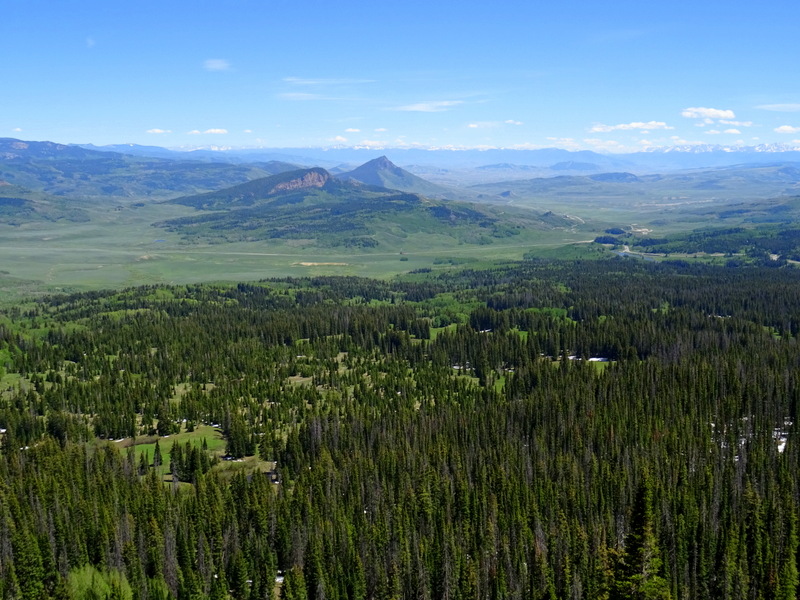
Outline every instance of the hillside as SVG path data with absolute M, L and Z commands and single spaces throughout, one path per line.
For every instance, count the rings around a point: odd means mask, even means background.
M 173 203 L 215 212 L 165 221 L 158 224 L 192 241 L 214 242 L 249 241 L 268 239 L 292 239 L 310 245 L 356 247 L 370 248 L 380 246 L 386 235 L 403 236 L 419 233 L 453 238 L 461 242 L 484 244 L 491 243 L 493 239 L 519 234 L 523 229 L 540 230 L 574 226 L 574 221 L 549 214 L 546 219 L 531 211 L 500 211 L 490 207 L 429 199 L 419 195 L 363 184 L 351 179 L 337 180 L 321 167 L 284 173 L 214 192 L 174 199 Z
M 603 205 L 608 208 L 638 207 L 645 211 L 660 207 L 680 205 L 684 207 L 697 202 L 712 202 L 719 205 L 738 201 L 797 194 L 800 189 L 800 163 L 777 163 L 765 165 L 743 165 L 712 169 L 692 170 L 658 174 L 636 175 L 629 172 L 609 172 L 583 176 L 571 175 L 523 180 L 514 180 L 472 186 L 471 189 L 481 194 L 480 198 L 485 201 L 513 198 L 522 203 L 553 205 L 557 203 L 570 204 Z
M 30 142 L 0 137 L 0 178 L 11 184 L 57 196 L 69 196 L 77 198 L 161 198 L 222 188 L 277 172 L 285 168 L 285 163 L 250 165 L 242 165 L 134 156 L 111 152 L 104 152 L 49 142 Z
M 339 174 L 337 177 L 343 180 L 351 179 L 369 185 L 432 196 L 448 195 L 448 189 L 442 186 L 434 184 L 395 165 L 385 156 L 381 156 L 366 163 L 350 171 Z
M 4 181 L 0 181 L 0 224 L 18 226 L 27 223 L 41 221 L 53 221 L 84 222 L 90 220 L 87 212 L 68 199 L 53 196 L 40 192 L 35 192 L 18 186 L 12 185 Z

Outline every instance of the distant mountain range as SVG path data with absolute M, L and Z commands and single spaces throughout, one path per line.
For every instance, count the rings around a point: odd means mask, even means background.
M 595 171 L 622 170 L 645 172 L 662 169 L 704 168 L 749 163 L 800 161 L 800 146 L 783 144 L 765 144 L 753 146 L 731 146 L 698 144 L 648 148 L 640 152 L 624 154 L 602 154 L 586 150 L 572 151 L 555 148 L 529 149 L 496 149 L 474 150 L 386 148 L 378 151 L 391 154 L 395 163 L 407 165 L 434 166 L 449 168 L 483 168 L 505 164 L 512 167 L 540 167 L 554 170 Z M 223 162 L 255 162 L 280 161 L 300 165 L 317 165 L 332 168 L 343 163 L 362 164 L 373 158 L 377 150 L 362 148 L 265 148 L 243 149 L 200 149 L 188 151 L 169 150 L 157 147 L 126 144 L 100 147 L 85 144 L 80 147 L 97 151 L 110 151 L 139 156 L 149 156 Z
M 635 174 L 628 172 L 610 172 L 587 175 L 576 175 L 513 180 L 475 185 L 470 188 L 479 193 L 482 201 L 516 199 L 545 200 L 569 205 L 589 199 L 612 206 L 675 205 L 686 204 L 692 201 L 713 201 L 717 203 L 754 199 L 792 196 L 800 193 L 800 163 L 776 163 L 689 170 L 659 174 Z
M 740 200 L 744 192 L 759 197 L 797 194 L 794 172 L 800 164 L 800 152 L 789 146 L 767 145 L 752 147 L 693 146 L 659 149 L 627 155 L 602 155 L 588 151 L 572 152 L 560 149 L 461 151 L 395 150 L 401 159 L 445 160 L 443 165 L 430 167 L 419 161 L 403 169 L 383 155 L 375 159 L 372 151 L 344 149 L 321 150 L 295 149 L 291 152 L 308 152 L 314 156 L 291 156 L 280 150 L 178 152 L 150 146 L 121 145 L 98 148 L 0 138 L 0 179 L 21 188 L 56 196 L 91 198 L 168 198 L 224 189 L 253 180 L 296 169 L 334 165 L 335 178 L 442 199 L 477 201 L 547 194 L 570 197 L 594 194 L 604 197 L 624 197 L 633 194 L 652 199 L 719 192 Z M 348 167 L 348 160 L 367 152 L 373 156 L 356 166 Z M 235 158 L 252 160 L 276 157 L 287 159 L 258 162 L 235 162 Z M 446 162 L 479 163 L 475 166 L 448 167 Z M 711 166 L 687 168 L 700 163 L 716 163 Z M 314 162 L 314 157 L 324 156 L 326 161 Z

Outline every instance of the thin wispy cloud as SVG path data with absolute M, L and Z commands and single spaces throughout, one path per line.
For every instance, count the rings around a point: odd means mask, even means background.
M 204 131 L 196 130 L 190 131 L 186 133 L 190 135 L 211 134 L 227 134 L 228 130 L 220 128 L 211 128 L 213 129 L 208 129 Z
M 278 94 L 277 97 L 284 100 L 293 101 L 340 101 L 347 100 L 349 99 L 344 97 L 328 96 L 314 93 L 302 92 L 287 92 Z
M 634 122 L 614 125 L 596 124 L 590 130 L 590 132 L 604 132 L 621 131 L 638 130 L 642 131 L 659 130 L 670 130 L 675 128 L 668 125 L 664 122 L 651 121 L 649 122 Z
M 206 59 L 203 64 L 203 68 L 208 71 L 225 71 L 230 70 L 231 66 L 228 60 L 222 59 Z
M 361 131 L 360 129 L 356 128 L 349 128 L 345 129 L 345 132 L 352 133 L 356 133 Z
M 679 136 L 675 135 L 670 137 L 671 143 L 675 145 L 679 145 L 684 146 L 688 145 L 689 146 L 701 145 L 705 143 L 701 141 L 695 141 L 687 140 Z
M 87 48 L 93 48 L 96 44 L 95 40 L 91 37 L 87 37 L 85 40 L 85 44 Z
M 523 122 L 509 119 L 509 120 L 504 121 L 505 124 L 519 126 L 523 125 Z
M 496 127 L 500 125 L 500 122 L 492 121 L 484 121 L 482 122 L 477 122 L 471 123 L 467 125 L 468 128 L 477 129 L 484 129 Z
M 457 100 L 448 100 L 444 101 L 429 101 L 396 107 L 392 110 L 414 112 L 444 112 L 456 106 L 463 104 L 463 101 Z
M 151 134 L 160 134 L 171 133 L 171 130 L 167 130 L 158 128 L 154 128 L 146 131 L 146 133 Z
M 606 140 L 595 138 L 586 138 L 581 141 L 595 149 L 603 150 L 612 152 L 615 151 L 619 151 L 625 147 L 618 140 Z
M 24 130 L 21 128 L 17 127 L 12 129 L 13 132 L 18 133 L 22 132 Z
M 362 140 L 355 148 L 378 149 L 382 149 L 388 146 L 388 141 L 368 140 Z
M 754 108 L 770 111 L 781 112 L 800 112 L 800 103 L 785 103 L 783 104 L 769 104 L 759 105 Z
M 291 92 L 287 93 L 282 93 L 277 96 L 285 100 L 299 101 L 303 101 L 321 99 L 321 97 L 317 94 L 297 92 Z
M 562 147 L 568 149 L 579 149 L 580 145 L 574 138 L 568 137 L 547 137 L 546 139 L 554 145 L 558 147 Z M 530 144 L 528 145 L 530 149 L 534 149 L 540 147 Z M 522 145 L 516 145 L 520 149 L 527 149 Z
M 386 128 L 377 128 L 373 130 L 375 131 L 373 132 L 385 132 L 389 130 Z
M 787 133 L 791 134 L 800 133 L 800 127 L 798 127 L 787 125 L 783 125 L 774 129 L 775 132 L 780 133 Z
M 344 85 L 361 84 L 373 83 L 377 80 L 367 79 L 345 78 L 312 78 L 290 77 L 284 77 L 283 81 L 290 84 L 304 86 Z
M 725 109 L 719 109 L 703 107 L 690 107 L 685 109 L 681 113 L 682 116 L 687 118 L 702 119 L 736 119 L 734 111 Z
M 723 119 L 720 119 L 718 123 L 730 125 L 738 127 L 751 127 L 754 123 L 751 121 L 739 121 Z

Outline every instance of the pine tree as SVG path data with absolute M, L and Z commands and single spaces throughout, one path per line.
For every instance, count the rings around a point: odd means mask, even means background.
M 662 562 L 654 529 L 653 498 L 652 484 L 649 474 L 645 475 L 637 491 L 630 523 L 630 531 L 626 538 L 624 553 L 622 557 L 621 572 L 616 581 L 618 597 L 622 599 L 641 600 L 667 600 L 671 598 L 668 582 L 660 575 Z
M 296 565 L 286 572 L 281 589 L 281 600 L 308 600 L 306 584 L 302 568 Z
M 783 554 L 779 577 L 778 588 L 776 592 L 776 600 L 792 600 L 796 599 L 798 586 L 800 582 L 798 578 L 797 557 L 798 542 L 797 523 L 797 517 L 793 502 L 788 497 L 785 501 L 788 514 L 788 531 L 786 535 L 786 546 Z
M 160 448 L 159 442 L 160 441 L 156 440 L 155 445 L 153 459 L 153 467 L 156 468 L 160 467 L 162 463 L 162 456 Z

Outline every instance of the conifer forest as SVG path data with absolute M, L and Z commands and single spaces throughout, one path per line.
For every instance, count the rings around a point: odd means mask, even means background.
M 790 265 L 730 267 L 617 258 L 591 261 L 526 260 L 481 269 L 421 270 L 389 280 L 343 277 L 275 279 L 243 284 L 189 284 L 47 296 L 2 308 L 0 329 L 0 599 L 54 598 L 298 600 L 393 599 L 787 599 L 797 598 L 800 447 L 796 433 L 800 403 L 800 271 Z

